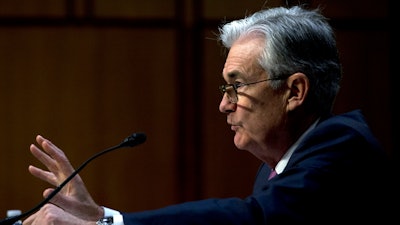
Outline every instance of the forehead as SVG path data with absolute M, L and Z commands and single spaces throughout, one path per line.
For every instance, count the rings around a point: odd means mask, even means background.
M 223 71 L 223 75 L 225 79 L 233 79 L 255 73 L 255 70 L 260 70 L 261 68 L 258 61 L 264 46 L 264 39 L 260 37 L 256 37 L 252 36 L 252 37 L 243 38 L 236 41 L 232 46 L 228 54 L 224 67 Z

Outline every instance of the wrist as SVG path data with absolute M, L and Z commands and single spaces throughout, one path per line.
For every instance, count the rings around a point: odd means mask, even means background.
M 105 214 L 105 208 L 102 206 L 98 206 L 99 209 L 98 210 L 97 219 L 102 218 L 108 216 L 106 215 Z

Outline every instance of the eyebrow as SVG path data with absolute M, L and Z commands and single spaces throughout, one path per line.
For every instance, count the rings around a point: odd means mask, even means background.
M 237 70 L 233 70 L 235 71 L 232 71 L 228 73 L 226 78 L 228 82 L 229 81 L 234 80 L 241 76 L 241 73 Z M 221 75 L 223 79 L 225 79 L 224 74 L 223 76 L 223 72 Z
M 239 77 L 241 73 L 239 71 L 235 70 L 230 72 L 227 74 L 227 77 L 230 79 L 234 79 L 238 77 L 238 75 Z

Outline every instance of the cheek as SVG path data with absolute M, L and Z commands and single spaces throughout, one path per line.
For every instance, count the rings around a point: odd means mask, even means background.
M 272 101 L 265 102 L 262 104 L 258 105 L 257 110 L 254 111 L 257 116 L 256 120 L 261 124 L 264 126 L 270 127 L 274 127 L 281 123 L 286 113 L 286 104 L 280 99 L 276 99 L 272 100 L 271 98 Z
M 238 110 L 240 107 L 240 114 L 250 120 L 246 122 L 253 124 L 256 127 L 260 126 L 265 127 L 277 123 L 285 116 L 286 112 L 286 102 L 281 95 L 271 93 L 264 89 L 263 88 L 264 92 L 254 93 L 254 95 L 249 95 L 242 99 L 242 100 L 238 105 Z M 256 98 L 250 96 L 261 96 Z

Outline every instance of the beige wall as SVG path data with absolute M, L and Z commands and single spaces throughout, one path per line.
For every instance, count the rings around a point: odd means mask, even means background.
M 12 207 L 27 211 L 42 200 L 41 193 L 48 185 L 32 177 L 27 170 L 29 164 L 42 165 L 29 154 L 29 144 L 34 143 L 37 133 L 46 136 L 67 153 L 73 165 L 77 167 L 96 152 L 115 145 L 133 132 L 145 132 L 149 138 L 143 145 L 110 153 L 92 162 L 80 173 L 98 203 L 126 211 L 156 208 L 173 203 L 207 197 L 245 196 L 251 192 L 253 178 L 259 162 L 246 152 L 236 150 L 232 142 L 233 135 L 227 126 L 225 117 L 218 110 L 220 95 L 217 87 L 222 81 L 220 75 L 224 59 L 214 35 L 220 22 L 244 16 L 261 8 L 265 1 L 215 0 L 194 1 L 186 0 L 154 0 L 140 1 L 136 0 L 58 1 L 51 0 L 31 1 L 0 0 L 0 140 L 2 144 L 0 150 L 0 215 Z M 389 26 L 381 26 L 388 18 L 389 5 L 384 1 L 334 1 L 311 1 L 313 5 L 322 4 L 336 29 L 345 72 L 343 88 L 334 111 L 339 112 L 362 108 L 376 133 L 388 151 L 393 152 L 392 116 L 390 68 L 389 59 L 390 39 Z M 281 1 L 267 1 L 266 6 L 281 5 Z

